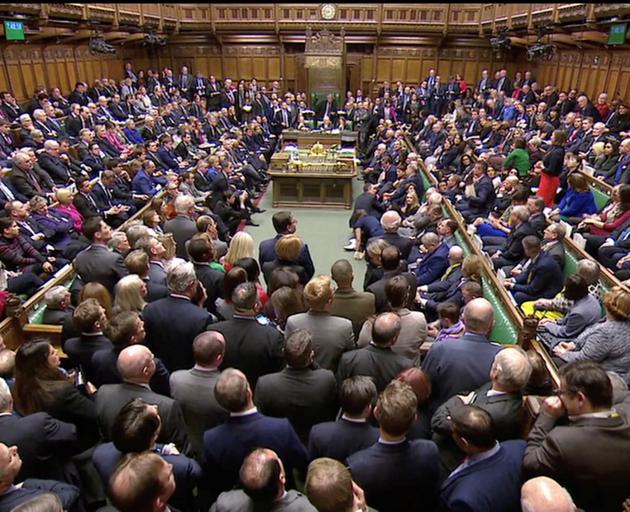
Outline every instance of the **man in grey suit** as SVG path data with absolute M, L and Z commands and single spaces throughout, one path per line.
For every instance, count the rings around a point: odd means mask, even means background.
M 143 236 L 136 243 L 135 248 L 143 251 L 149 256 L 149 265 L 148 276 L 151 283 L 166 287 L 167 272 L 163 262 L 166 253 L 166 249 L 156 236 Z
M 373 380 L 378 393 L 384 390 L 391 380 L 395 378 L 399 373 L 413 365 L 411 360 L 394 352 L 391 347 L 397 340 L 401 330 L 401 319 L 394 313 L 383 313 L 375 319 L 372 329 L 372 340 L 368 346 L 360 349 L 343 354 L 338 367 L 337 376 L 338 382 L 342 383 L 345 379 L 358 375 L 370 376 Z
M 194 197 L 186 195 L 180 195 L 174 199 L 174 205 L 176 217 L 168 221 L 164 225 L 164 232 L 172 234 L 176 244 L 176 256 L 185 260 L 189 259 L 186 249 L 186 242 L 189 240 L 198 232 L 196 223 L 192 219 L 195 207 Z
M 207 331 L 200 334 L 194 339 L 192 348 L 195 365 L 191 370 L 179 370 L 170 375 L 170 387 L 172 397 L 180 403 L 186 424 L 188 427 L 192 449 L 198 454 L 202 453 L 203 432 L 223 422 L 229 415 L 218 403 L 214 395 L 214 388 L 220 374 L 219 367 L 223 360 L 225 349 L 225 340 L 221 332 Z
M 188 435 L 181 408 L 178 402 L 170 398 L 157 394 L 150 390 L 149 383 L 156 369 L 154 357 L 151 351 L 143 345 L 133 345 L 124 349 L 119 356 L 117 366 L 123 382 L 119 384 L 109 384 L 101 386 L 97 393 L 95 404 L 100 428 L 105 440 L 111 440 L 111 429 L 117 415 L 124 405 L 134 398 L 141 398 L 149 404 L 158 405 L 162 427 L 157 442 L 166 443 L 174 443 L 180 453 L 188 454 L 190 450 Z
M 359 333 L 363 325 L 367 318 L 375 313 L 375 298 L 374 294 L 367 292 L 358 292 L 352 287 L 354 276 L 353 270 L 349 261 L 345 259 L 340 259 L 335 262 L 331 268 L 332 279 L 336 282 L 337 286 L 331 307 L 331 314 L 348 319 L 352 322 L 354 337 L 358 340 Z
M 84 283 L 93 282 L 99 282 L 113 294 L 115 284 L 123 277 L 127 275 L 128 271 L 124 264 L 123 256 L 118 253 L 110 251 L 107 245 L 112 237 L 112 228 L 103 221 L 101 217 L 91 217 L 84 224 L 84 234 L 92 243 L 89 247 L 77 255 L 73 265 L 77 273 Z
M 321 368 L 313 368 L 315 354 L 312 347 L 312 338 L 309 332 L 302 330 L 296 330 L 285 340 L 284 357 L 287 365 L 282 371 L 261 376 L 255 389 L 255 403 L 263 415 L 288 418 L 296 432 L 306 445 L 311 427 L 318 423 L 334 419 L 337 410 L 336 383 L 334 374 L 329 370 Z
M 257 448 L 245 458 L 238 474 L 242 489 L 233 490 L 221 493 L 209 512 L 219 512 L 257 510 L 272 510 L 276 512 L 288 511 L 295 512 L 317 512 L 316 508 L 312 506 L 307 497 L 295 490 L 285 490 L 286 476 L 282 461 L 273 450 L 265 448 Z
M 306 330 L 311 333 L 316 361 L 320 366 L 335 372 L 342 354 L 347 351 L 352 350 L 355 346 L 352 324 L 350 320 L 331 315 L 330 311 L 333 299 L 334 292 L 331 279 L 327 276 L 319 275 L 310 280 L 304 288 L 304 297 L 310 308 L 308 312 L 293 315 L 288 318 L 285 330 L 285 336 L 288 337 L 294 331 L 298 329 Z

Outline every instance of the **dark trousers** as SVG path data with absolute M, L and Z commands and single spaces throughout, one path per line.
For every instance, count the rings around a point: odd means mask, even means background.
M 36 275 L 36 274 L 28 272 L 7 280 L 7 290 L 11 293 L 20 295 L 23 294 L 29 297 L 35 294 L 39 287 L 41 287 L 45 282 Z

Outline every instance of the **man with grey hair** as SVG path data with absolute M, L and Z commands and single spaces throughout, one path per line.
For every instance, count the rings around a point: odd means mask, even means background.
M 421 237 L 421 258 L 417 260 L 417 265 L 414 270 L 418 285 L 427 285 L 437 280 L 442 276 L 449 266 L 449 262 L 448 258 L 449 252 L 449 248 L 445 243 L 441 243 L 438 235 L 433 232 L 428 232 Z
M 196 336 L 205 330 L 212 321 L 211 315 L 201 307 L 206 298 L 205 290 L 197 278 L 194 270 L 194 266 L 190 263 L 180 263 L 171 269 L 167 275 L 167 284 L 170 294 L 169 296 L 150 303 L 143 310 L 148 345 L 163 362 L 170 372 L 190 368 L 195 364 L 192 351 L 192 343 Z
M 57 138 L 60 134 L 55 130 L 52 129 L 47 123 L 47 116 L 46 112 L 42 109 L 37 109 L 33 111 L 33 127 L 41 131 L 46 139 L 49 140 Z
M 67 185 L 78 176 L 73 174 L 69 165 L 65 160 L 61 158 L 60 145 L 56 140 L 46 140 L 44 143 L 44 151 L 39 154 L 38 159 L 38 163 L 40 168 L 50 175 L 55 185 L 62 187 Z
M 150 389 L 149 383 L 156 370 L 156 365 L 153 354 L 149 348 L 140 344 L 134 344 L 122 350 L 118 356 L 117 367 L 123 383 L 113 384 L 106 384 L 100 387 L 96 396 L 95 404 L 100 428 L 105 440 L 111 440 L 111 429 L 120 410 L 131 400 L 135 398 L 141 398 L 149 404 L 157 405 L 161 421 L 161 426 L 158 442 L 165 443 L 174 443 L 180 453 L 188 454 L 190 450 L 187 430 L 180 405 L 176 400 L 156 393 Z
M 226 340 L 226 351 L 221 368 L 231 367 L 240 369 L 246 376 L 254 389 L 259 378 L 264 375 L 280 371 L 284 367 L 283 348 L 283 336 L 277 329 L 269 325 L 265 318 L 260 319 L 258 315 L 262 309 L 254 283 L 246 282 L 237 286 L 232 294 L 232 300 L 234 307 L 233 319 L 216 323 L 209 327 L 209 330 L 220 332 Z
M 71 302 L 71 292 L 64 286 L 59 285 L 51 288 L 47 291 L 44 297 L 44 302 L 46 305 L 42 321 L 43 324 L 54 325 L 63 325 L 66 319 L 72 315 L 73 309 Z
M 261 414 L 254 405 L 252 389 L 245 375 L 240 371 L 233 368 L 226 368 L 219 378 L 215 387 L 215 396 L 219 404 L 229 411 L 230 416 L 226 422 L 209 430 L 204 434 L 203 445 L 205 468 L 207 475 L 207 489 L 215 498 L 220 492 L 233 488 L 238 481 L 239 470 L 243 461 L 252 449 L 263 446 L 276 452 L 286 468 L 287 488 L 294 487 L 293 471 L 297 470 L 301 475 L 305 475 L 309 456 L 287 418 L 274 418 Z
M 393 210 L 389 210 L 382 215 L 381 220 L 381 225 L 385 233 L 384 235 L 372 238 L 367 241 L 367 245 L 372 241 L 376 239 L 382 239 L 395 246 L 399 249 L 403 260 L 407 260 L 413 246 L 413 242 L 412 239 L 399 235 L 398 230 L 401 225 L 401 218 L 399 213 Z
M 125 232 L 119 231 L 115 231 L 112 233 L 112 237 L 108 243 L 108 247 L 114 252 L 121 255 L 124 259 L 125 258 L 130 249 L 129 241 Z
M 529 222 L 530 213 L 526 205 L 520 205 L 513 207 L 508 220 L 511 230 L 507 238 L 498 241 L 495 237 L 483 237 L 484 250 L 490 254 L 494 264 L 494 269 L 499 269 L 503 267 L 516 265 L 524 256 L 524 250 L 522 244 L 522 240 L 528 236 L 537 236 L 536 230 Z
M 176 256 L 185 260 L 189 260 L 189 256 L 186 250 L 186 243 L 198 232 L 196 224 L 192 219 L 195 209 L 194 197 L 182 194 L 177 197 L 174 202 L 176 217 L 166 222 L 163 229 L 165 233 L 172 233 L 174 239 L 176 243 Z
M 14 413 L 11 391 L 4 379 L 0 379 L 0 442 L 10 446 L 17 446 L 22 460 L 22 467 L 18 475 L 18 482 L 28 478 L 38 478 L 51 479 L 69 482 L 69 478 L 76 469 L 68 458 L 82 451 L 82 447 L 78 439 L 76 425 L 60 421 L 43 412 L 21 416 Z
M 501 346 L 490 342 L 489 337 L 494 325 L 494 310 L 492 304 L 484 298 L 477 298 L 470 301 L 464 309 L 464 322 L 466 330 L 463 336 L 455 343 L 437 343 L 432 346 L 422 364 L 422 368 L 431 378 L 432 390 L 429 406 L 430 415 L 449 398 L 461 392 L 467 392 L 477 388 L 486 383 L 496 354 L 501 350 Z
M 431 427 L 434 433 L 434 440 L 441 448 L 443 455 L 449 454 L 444 459 L 451 458 L 449 466 L 453 468 L 459 464 L 464 454 L 458 449 L 452 441 L 452 424 L 450 420 L 454 411 L 465 405 L 475 405 L 485 410 L 493 420 L 494 432 L 498 442 L 522 437 L 522 428 L 524 416 L 522 396 L 522 391 L 528 382 L 532 369 L 526 354 L 521 348 L 516 346 L 502 349 L 495 356 L 490 372 L 490 381 L 481 386 L 467 395 L 456 395 L 450 398 L 436 410 L 431 420 Z
M 368 346 L 343 354 L 339 363 L 337 373 L 337 378 L 339 385 L 346 379 L 358 375 L 364 375 L 372 378 L 379 393 L 402 371 L 410 367 L 412 363 L 409 359 L 394 352 L 391 347 L 396 343 L 401 330 L 401 319 L 394 313 L 382 313 L 373 321 L 371 341 Z
M 575 512 L 578 510 L 567 490 L 551 478 L 544 476 L 540 476 L 531 479 L 525 482 L 521 489 L 521 502 L 522 512 Z
M 9 179 L 11 183 L 19 193 L 25 196 L 29 199 L 37 195 L 44 195 L 52 193 L 55 184 L 49 175 L 38 167 L 34 166 L 35 159 L 30 156 L 24 149 L 16 153 L 13 158 L 13 164 Z
M 334 419 L 337 411 L 336 384 L 334 373 L 328 369 L 314 367 L 315 354 L 311 334 L 305 330 L 299 329 L 292 332 L 285 341 L 284 356 L 287 365 L 281 372 L 261 376 L 255 389 L 255 402 L 262 413 L 271 416 L 288 418 L 301 439 L 306 445 L 312 425 Z

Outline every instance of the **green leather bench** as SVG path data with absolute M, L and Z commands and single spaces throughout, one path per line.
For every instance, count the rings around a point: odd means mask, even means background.
M 596 187 L 592 186 L 590 188 L 593 193 L 595 202 L 599 212 L 609 203 L 611 199 L 609 195 L 605 192 Z

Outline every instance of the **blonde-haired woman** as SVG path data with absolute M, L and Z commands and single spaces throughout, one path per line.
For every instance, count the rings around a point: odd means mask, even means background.
M 227 253 L 220 261 L 224 265 L 225 271 L 229 271 L 240 258 L 255 258 L 255 246 L 254 241 L 250 234 L 243 231 L 241 231 L 236 233 L 230 242 Z
M 298 260 L 304 244 L 301 238 L 295 234 L 289 234 L 281 237 L 276 243 L 275 247 L 276 255 L 276 259 L 263 264 L 263 274 L 268 284 L 272 272 L 277 268 L 284 267 L 289 267 L 295 271 L 298 275 L 300 284 L 305 285 L 309 281 L 304 267 L 298 263 Z
M 146 304 L 147 288 L 146 283 L 138 276 L 133 274 L 124 277 L 116 284 L 115 291 L 115 297 L 113 313 L 117 314 L 123 311 L 129 311 L 141 313 Z
M 83 223 L 84 219 L 76 208 L 73 203 L 74 195 L 69 189 L 62 189 L 64 188 L 56 190 L 55 197 L 59 204 L 56 209 L 59 212 L 66 215 L 72 219 L 75 231 L 82 232 Z

